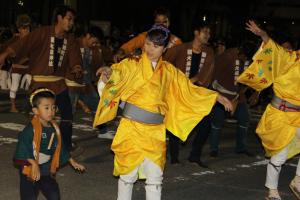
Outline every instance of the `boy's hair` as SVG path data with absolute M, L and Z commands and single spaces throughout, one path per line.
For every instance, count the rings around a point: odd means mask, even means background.
M 104 35 L 102 29 L 96 26 L 92 26 L 90 27 L 89 27 L 86 33 L 89 33 L 92 37 L 96 37 L 100 42 L 104 37 Z
M 208 29 L 212 30 L 212 24 L 211 23 L 204 21 L 199 22 L 195 23 L 193 27 L 195 28 L 192 30 L 196 31 L 200 31 L 205 28 L 210 28 Z
M 31 18 L 26 14 L 21 14 L 23 15 L 19 15 L 17 18 L 16 23 L 16 27 L 19 28 L 26 27 L 30 27 L 31 23 Z
M 147 38 L 156 45 L 161 46 L 162 46 L 166 47 L 169 41 L 170 37 L 170 33 L 169 29 L 162 25 L 153 25 L 151 29 L 147 32 Z
M 169 20 L 170 18 L 170 12 L 167 8 L 163 7 L 159 7 L 157 8 L 156 8 L 153 14 L 154 19 L 155 18 L 159 15 L 163 15 L 167 17 Z
M 57 16 L 58 17 L 60 14 L 62 18 L 66 16 L 67 12 L 71 12 L 74 16 L 76 15 L 76 11 L 70 7 L 65 5 L 61 6 L 56 7 L 54 11 L 53 10 L 52 23 L 55 24 L 58 22 Z
M 36 90 L 31 94 L 30 99 L 31 106 L 34 108 L 37 108 L 40 103 L 40 100 L 43 98 L 50 98 L 55 100 L 56 96 L 55 98 L 55 93 L 52 91 L 46 88 L 40 88 Z

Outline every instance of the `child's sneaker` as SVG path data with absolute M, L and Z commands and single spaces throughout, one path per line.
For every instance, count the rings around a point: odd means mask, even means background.
M 266 197 L 265 200 L 281 200 L 281 198 L 279 197 Z
M 294 178 L 290 183 L 289 186 L 291 190 L 298 200 L 300 200 L 300 193 L 299 186 L 300 188 L 300 183 L 297 183 Z
M 277 189 L 270 189 L 268 195 L 265 199 L 266 200 L 281 200 L 281 198 Z

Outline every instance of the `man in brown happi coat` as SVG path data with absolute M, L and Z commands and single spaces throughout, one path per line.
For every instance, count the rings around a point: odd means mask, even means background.
M 215 64 L 215 71 L 212 85 L 213 89 L 225 96 L 235 104 L 236 104 L 236 108 L 234 112 L 230 113 L 237 119 L 236 144 L 235 152 L 240 154 L 244 154 L 248 156 L 252 156 L 252 154 L 248 152 L 246 145 L 246 141 L 249 124 L 249 114 L 248 107 L 245 96 L 245 88 L 241 85 L 236 82 L 237 77 L 248 67 L 249 63 L 249 59 L 251 56 L 251 46 L 245 42 L 245 43 L 238 48 L 232 48 L 228 49 L 222 54 L 216 57 Z M 210 155 L 213 157 L 217 157 L 219 152 L 219 135 L 225 119 L 229 114 L 218 104 L 216 104 L 213 109 L 211 113 L 211 121 L 210 144 L 211 151 Z
M 65 76 L 68 69 L 70 68 L 74 78 L 81 76 L 81 59 L 79 46 L 74 37 L 68 33 L 71 30 L 74 23 L 75 11 L 67 6 L 62 6 L 55 9 L 53 17 L 54 21 L 54 26 L 46 26 L 38 28 L 20 40 L 8 47 L 0 56 L 0 65 L 1 67 L 6 57 L 14 57 L 20 54 L 24 54 L 28 56 L 29 60 L 29 71 L 32 76 L 31 89 L 32 90 L 43 87 L 45 87 L 55 92 L 56 96 L 56 103 L 61 114 L 61 120 L 60 127 L 64 143 L 70 152 L 72 149 L 72 144 L 71 140 L 72 134 L 72 122 L 73 118 L 71 105 L 66 84 L 65 83 Z
M 209 24 L 205 23 L 201 23 L 195 26 L 194 33 L 194 38 L 192 42 L 184 43 L 180 45 L 168 49 L 163 58 L 168 61 L 183 72 L 194 84 L 208 88 L 210 86 L 213 75 L 214 69 L 214 54 L 213 49 L 208 46 L 208 41 L 210 37 L 210 28 Z M 203 146 L 208 137 L 209 130 L 210 124 L 209 116 L 206 116 L 196 127 L 197 134 L 195 136 L 193 143 L 192 150 L 189 157 L 189 161 L 198 164 L 199 166 L 207 168 L 207 166 L 202 162 L 200 158 Z M 179 154 L 178 145 L 179 141 L 176 137 L 169 133 L 169 143 L 171 158 L 171 163 L 178 163 L 178 152 Z

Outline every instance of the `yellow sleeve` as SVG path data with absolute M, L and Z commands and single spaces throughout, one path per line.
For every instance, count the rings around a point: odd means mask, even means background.
M 139 48 L 143 48 L 143 46 L 145 42 L 146 36 L 146 32 L 142 32 L 144 33 L 141 33 L 127 42 L 121 46 L 121 50 L 122 49 L 124 50 L 126 54 L 130 54 L 130 53 L 134 52 L 134 50 Z
M 112 65 L 112 74 L 109 80 L 106 84 L 102 92 L 102 95 L 99 102 L 94 120 L 93 124 L 93 128 L 99 125 L 107 122 L 114 119 L 116 116 L 121 96 L 124 92 L 124 90 L 128 87 L 128 83 L 130 82 L 129 70 L 131 69 L 130 64 L 132 64 L 132 62 L 127 59 L 119 63 Z
M 201 121 L 203 117 L 209 114 L 216 101 L 218 93 L 217 92 L 193 85 L 191 81 L 185 77 L 185 76 L 181 71 L 174 69 L 174 76 L 169 88 L 168 93 L 166 96 L 166 101 L 168 108 L 168 110 L 165 115 L 165 122 L 166 128 L 176 136 L 180 138 L 183 142 L 186 140 L 189 134 L 197 124 Z
M 258 91 L 260 91 L 270 86 L 278 76 L 285 73 L 290 67 L 293 63 L 299 59 L 299 55 L 298 52 L 289 51 L 285 49 L 270 39 L 264 46 L 260 48 L 254 56 L 252 64 L 239 76 L 237 80 L 238 82 L 249 86 Z

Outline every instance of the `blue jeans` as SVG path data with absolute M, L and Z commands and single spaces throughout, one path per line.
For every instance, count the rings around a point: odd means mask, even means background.
M 75 114 L 76 110 L 77 103 L 79 99 L 83 101 L 88 107 L 88 108 L 92 110 L 93 113 L 96 113 L 97 108 L 99 101 L 99 96 L 96 90 L 92 90 L 88 93 L 83 93 L 76 91 L 71 91 L 70 89 L 69 94 L 70 98 L 72 107 L 72 113 Z
M 246 146 L 247 130 L 248 132 L 249 122 L 250 117 L 249 114 L 248 107 L 246 103 L 239 103 L 234 114 L 234 116 L 237 120 L 236 141 L 236 146 L 235 151 L 238 152 L 242 152 L 247 150 Z M 217 103 L 214 107 L 211 114 L 211 122 L 210 141 L 210 145 L 211 151 L 215 151 L 218 152 L 219 148 L 219 137 L 220 131 L 223 126 L 227 114 L 224 108 L 221 104 Z
M 64 90 L 64 91 L 57 95 L 56 98 L 56 105 L 57 105 L 60 112 L 61 117 L 60 128 L 62 136 L 63 141 L 68 151 L 70 151 L 72 147 L 72 125 L 73 119 L 72 108 L 71 104 L 68 90 Z

